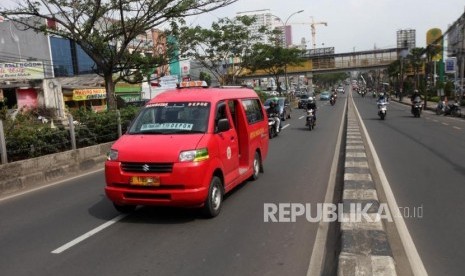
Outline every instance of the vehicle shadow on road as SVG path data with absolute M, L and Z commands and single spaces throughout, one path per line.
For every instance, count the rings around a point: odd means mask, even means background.
M 198 220 L 208 220 L 201 212 L 200 208 L 192 207 L 177 207 L 155 206 L 141 206 L 134 211 L 128 214 L 128 216 L 121 220 L 120 223 L 131 223 L 154 224 L 180 224 Z M 89 214 L 96 218 L 108 221 L 122 214 L 115 210 L 110 200 L 103 194 L 102 194 L 99 201 L 97 202 L 88 209 Z M 228 203 L 228 198 L 234 197 L 245 186 L 252 182 L 248 180 L 240 184 L 224 196 L 223 201 L 223 206 Z

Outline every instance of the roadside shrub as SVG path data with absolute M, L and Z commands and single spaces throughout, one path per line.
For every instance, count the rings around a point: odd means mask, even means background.
M 9 162 L 21 160 L 64 151 L 71 149 L 71 139 L 68 127 L 61 126 L 56 120 L 57 127 L 51 128 L 51 113 L 47 113 L 47 110 L 32 109 L 34 110 L 24 110 L 17 113 L 15 120 L 5 115 L 3 122 L 6 141 L 7 153 Z M 73 118 L 76 122 L 75 129 L 76 146 L 80 148 L 113 141 L 118 138 L 118 132 L 117 115 L 116 111 L 101 112 L 97 113 L 81 109 L 72 111 Z M 123 133 L 139 111 L 140 107 L 128 107 L 120 110 Z M 44 123 L 38 119 L 39 115 L 47 118 L 48 122 Z

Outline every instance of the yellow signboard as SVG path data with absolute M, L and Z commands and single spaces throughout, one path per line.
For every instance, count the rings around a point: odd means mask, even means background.
M 44 79 L 44 67 L 42 62 L 33 61 L 29 62 L 25 62 L 5 63 L 0 63 L 0 80 L 20 80 L 25 79 L 29 80 L 36 79 Z
M 441 39 L 442 35 L 442 31 L 437 28 L 433 28 L 429 30 L 428 31 L 426 35 L 426 42 L 428 47 L 436 48 L 433 50 L 438 52 L 432 58 L 433 61 L 438 61 L 443 59 L 443 51 L 442 47 L 443 43 L 443 39 Z M 435 43 L 433 43 L 437 40 L 439 40 Z
M 75 101 L 93 100 L 96 99 L 105 99 L 106 97 L 106 91 L 105 89 L 101 89 L 95 88 L 97 89 L 77 89 L 73 90 L 73 95 L 72 99 Z

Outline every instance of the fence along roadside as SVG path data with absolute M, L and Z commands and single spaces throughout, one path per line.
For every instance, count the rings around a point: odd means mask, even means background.
M 104 115 L 94 115 L 91 120 L 87 120 L 82 117 L 78 116 L 78 122 L 70 113 L 66 121 L 67 124 L 56 127 L 53 122 L 44 124 L 38 124 L 34 127 L 23 130 L 10 127 L 6 130 L 6 126 L 4 121 L 0 120 L 0 155 L 1 164 L 6 164 L 12 162 L 75 149 L 99 144 L 113 141 L 122 135 L 123 129 L 127 124 L 133 118 L 136 111 L 125 112 L 125 118 L 122 118 L 120 111 L 118 111 Z

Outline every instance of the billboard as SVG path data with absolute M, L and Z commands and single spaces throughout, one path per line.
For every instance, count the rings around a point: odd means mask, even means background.
M 335 53 L 335 48 L 333 47 L 325 47 L 327 48 L 322 48 L 310 49 L 306 51 L 306 55 L 311 56 L 318 56 L 331 55 Z
M 73 95 L 72 97 L 73 101 L 83 101 L 87 100 L 104 99 L 106 98 L 106 89 L 95 88 L 93 89 L 77 89 L 73 90 Z
M 29 62 L 24 62 L 4 63 L 0 63 L 0 80 L 25 80 L 40 79 L 44 79 L 44 67 L 42 62 L 33 61 Z
M 449 58 L 445 60 L 445 72 L 448 73 L 455 73 L 456 71 L 456 59 L 454 58 Z

